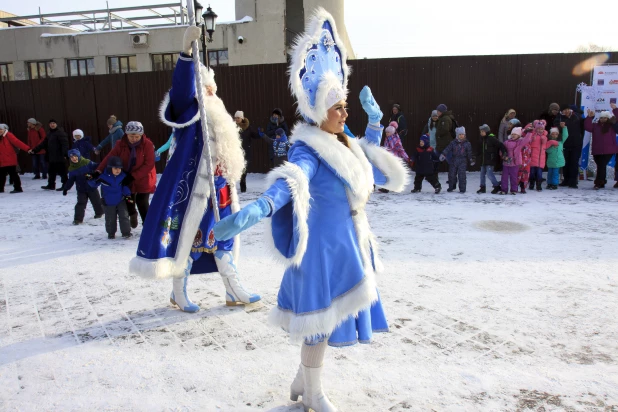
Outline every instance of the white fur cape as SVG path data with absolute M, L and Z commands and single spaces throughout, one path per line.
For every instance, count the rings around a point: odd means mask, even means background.
M 193 241 L 206 209 L 210 203 L 209 173 L 203 151 L 193 185 L 192 194 L 183 219 L 175 256 L 155 260 L 145 259 L 139 256 L 134 257 L 130 263 L 130 272 L 151 279 L 162 279 L 172 277 L 182 277 L 188 261 Z M 210 142 L 210 148 L 214 168 L 218 166 L 231 189 L 231 209 L 233 213 L 240 210 L 239 201 L 236 187 L 236 183 L 240 178 L 245 167 L 245 161 L 239 134 L 239 129 L 226 109 L 221 99 L 215 95 L 204 98 Z M 165 124 L 176 129 L 180 129 L 190 126 L 200 119 L 199 111 L 191 120 L 183 124 L 174 123 L 165 118 L 165 112 L 170 100 L 168 92 L 160 105 L 159 114 L 160 120 Z M 234 241 L 234 257 L 237 262 L 240 254 L 240 236 L 235 236 Z
M 333 300 L 331 306 L 320 311 L 300 315 L 274 307 L 269 316 L 269 321 L 289 332 L 291 340 L 298 341 L 307 337 L 330 334 L 335 328 L 350 316 L 370 307 L 378 298 L 374 273 L 382 270 L 382 265 L 378 255 L 378 244 L 370 228 L 365 211 L 365 206 L 373 190 L 374 179 L 371 162 L 389 179 L 383 187 L 396 191 L 402 191 L 409 179 L 409 175 L 402 161 L 387 151 L 370 143 L 364 139 L 349 139 L 350 149 L 338 142 L 335 136 L 325 132 L 314 126 L 300 124 L 295 127 L 292 133 L 291 142 L 302 141 L 314 150 L 322 161 L 326 162 L 349 186 L 346 190 L 350 209 L 352 214 L 365 273 L 365 278 L 345 294 Z M 270 172 L 267 179 L 272 182 L 280 178 L 285 179 L 291 191 L 293 202 L 293 210 L 297 221 L 298 243 L 295 255 L 290 258 L 284 258 L 275 247 L 271 229 L 267 237 L 273 255 L 286 266 L 300 266 L 307 248 L 309 233 L 308 220 L 310 195 L 308 178 L 299 167 L 292 163 L 288 163 Z

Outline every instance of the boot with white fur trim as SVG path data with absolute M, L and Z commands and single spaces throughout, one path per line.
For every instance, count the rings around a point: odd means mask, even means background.
M 237 270 L 232 253 L 228 251 L 215 251 L 215 261 L 220 274 L 226 289 L 226 306 L 232 306 L 253 303 L 262 299 L 259 295 L 247 292 L 242 286 L 238 277 Z
M 315 412 L 336 412 L 337 410 L 324 393 L 321 380 L 322 367 L 312 368 L 302 365 L 301 366 L 303 370 L 304 386 L 304 391 L 302 395 L 302 399 L 305 412 L 307 412 L 311 410 Z

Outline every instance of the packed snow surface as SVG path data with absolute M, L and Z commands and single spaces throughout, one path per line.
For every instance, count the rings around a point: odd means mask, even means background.
M 326 392 L 341 411 L 618 411 L 618 189 L 592 190 L 592 182 L 581 182 L 579 190 L 565 189 L 516 196 L 476 195 L 478 173 L 468 174 L 468 193 L 434 193 L 426 182 L 421 194 L 374 193 L 366 209 L 379 242 L 386 270 L 377 278 L 391 333 L 376 335 L 373 344 L 326 350 L 324 380 Z M 245 287 L 262 295 L 262 302 L 244 307 L 225 307 L 223 285 L 217 273 L 190 278 L 190 297 L 203 308 L 196 314 L 183 314 L 169 303 L 171 281 L 151 282 L 128 274 L 128 263 L 137 246 L 137 238 L 108 240 L 102 219 L 94 220 L 89 208 L 84 225 L 72 226 L 75 193 L 45 192 L 39 188 L 44 182 L 24 175 L 24 194 L 0 194 L 3 221 L 0 231 L 0 411 L 128 410 L 133 411 L 302 411 L 302 405 L 287 398 L 299 361 L 299 347 L 289 343 L 284 332 L 266 325 L 267 312 L 274 304 L 283 269 L 266 255 L 263 239 L 266 224 L 260 223 L 243 234 L 239 268 Z M 265 188 L 263 175 L 249 175 L 247 193 L 241 195 L 242 204 L 255 200 Z

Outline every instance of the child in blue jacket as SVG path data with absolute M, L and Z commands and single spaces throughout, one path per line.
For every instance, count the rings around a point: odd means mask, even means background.
M 95 187 L 100 185 L 105 205 L 105 210 L 106 230 L 108 234 L 108 239 L 114 239 L 117 228 L 117 222 L 119 221 L 121 233 L 123 238 L 128 238 L 132 237 L 130 221 L 127 206 L 127 202 L 132 202 L 130 189 L 122 184 L 126 175 L 122 170 L 122 161 L 118 156 L 114 156 L 109 159 L 105 173 L 101 174 L 96 181 L 90 183 Z
M 75 148 L 68 151 L 70 163 L 69 168 L 69 176 L 62 189 L 65 197 L 75 183 L 77 194 L 77 201 L 75 209 L 73 225 L 78 225 L 83 223 L 85 212 L 89 199 L 95 213 L 94 219 L 102 218 L 104 212 L 99 193 L 97 189 L 88 184 L 87 175 L 94 172 L 98 164 L 81 155 L 81 151 Z

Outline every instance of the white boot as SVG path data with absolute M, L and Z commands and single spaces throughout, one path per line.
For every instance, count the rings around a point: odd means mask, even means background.
M 215 251 L 215 261 L 220 274 L 226 289 L 226 306 L 232 306 L 257 302 L 262 298 L 259 295 L 250 293 L 245 290 L 240 283 L 238 276 L 237 269 L 235 265 L 232 253 L 228 251 Z
M 189 298 L 187 292 L 187 284 L 190 271 L 192 264 L 192 260 L 193 259 L 189 258 L 185 272 L 185 277 L 176 278 L 178 277 L 173 278 L 173 289 L 170 298 L 171 303 L 178 306 L 181 310 L 185 312 L 192 313 L 199 311 L 200 307 L 192 302 Z
M 290 400 L 297 402 L 299 396 L 303 396 L 304 388 L 304 382 L 302 364 L 299 367 L 297 374 L 290 388 Z
M 312 368 L 302 365 L 301 366 L 303 370 L 304 386 L 303 398 L 302 399 L 305 412 L 312 410 L 315 412 L 336 412 L 337 410 L 333 404 L 329 400 L 326 396 L 323 391 L 321 379 L 322 367 Z

